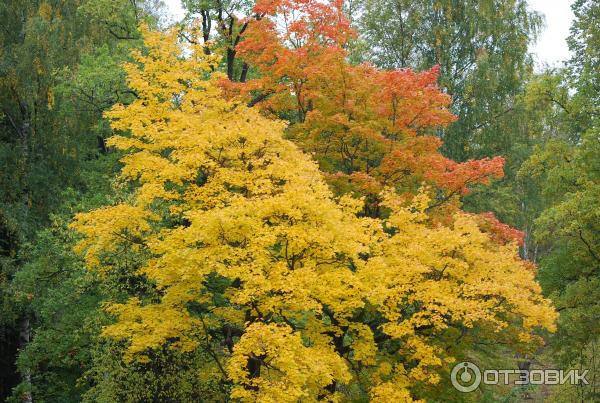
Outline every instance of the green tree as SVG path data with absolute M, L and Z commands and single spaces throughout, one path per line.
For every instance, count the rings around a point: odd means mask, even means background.
M 71 187 L 78 192 L 85 192 L 83 165 L 106 151 L 102 139 L 111 133 L 107 125 L 102 123 L 102 110 L 116 101 L 126 102 L 134 95 L 119 90 L 126 87 L 118 64 L 127 57 L 127 49 L 137 43 L 135 39 L 119 39 L 120 35 L 114 35 L 112 22 L 135 33 L 140 21 L 157 19 L 150 15 L 149 2 L 72 0 L 62 1 L 25 1 L 10 0 L 0 3 L 0 41 L 3 45 L 0 54 L 0 185 L 3 191 L 0 197 L 0 233 L 2 237 L 0 253 L 0 305 L 2 309 L 0 339 L 3 351 L 0 369 L 0 399 L 5 399 L 17 380 L 14 364 L 17 347 L 24 348 L 43 314 L 37 310 L 43 301 L 30 302 L 35 295 L 23 292 L 13 280 L 33 267 L 30 263 L 42 254 L 29 255 L 40 245 L 30 248 L 31 243 L 44 242 L 44 238 L 37 238 L 35 234 L 50 223 L 50 214 L 64 202 L 64 188 Z M 25 381 L 21 389 L 25 400 L 30 400 L 29 383 L 32 372 L 22 359 L 20 367 L 22 377 Z M 105 21 L 106 12 L 113 20 Z
M 205 44 L 209 41 L 213 42 L 212 46 L 204 46 L 204 53 L 211 54 L 211 48 L 216 49 L 223 54 L 222 67 L 226 73 L 229 80 L 243 82 L 247 80 L 251 68 L 249 64 L 239 60 L 237 46 L 243 39 L 244 34 L 252 21 L 262 18 L 262 14 L 253 11 L 255 1 L 251 0 L 183 0 L 182 3 L 187 11 L 187 15 L 183 25 L 188 25 L 197 18 L 201 22 L 196 29 L 201 32 L 199 36 Z M 193 40 L 182 30 L 183 38 L 189 41 Z
M 513 133 L 508 123 L 512 118 L 515 96 L 522 92 L 524 83 L 532 71 L 532 61 L 527 49 L 539 30 L 541 23 L 541 16 L 527 9 L 527 2 L 523 0 L 482 1 L 430 0 L 424 1 L 396 0 L 392 2 L 384 0 L 362 0 L 363 11 L 359 21 L 362 39 L 369 46 L 365 55 L 379 65 L 386 67 L 425 69 L 437 64 L 441 67 L 440 83 L 452 97 L 454 111 L 459 117 L 458 122 L 439 134 L 444 138 L 444 149 L 448 156 L 457 161 L 508 154 L 511 148 Z
M 528 170 L 521 167 L 529 158 L 551 141 L 570 141 L 578 136 L 576 127 L 577 117 L 572 108 L 572 98 L 569 94 L 569 87 L 565 70 L 549 70 L 531 76 L 525 86 L 524 93 L 515 97 L 511 123 L 513 131 L 521 134 L 512 138 L 505 168 L 506 177 L 487 186 L 479 186 L 462 200 L 466 209 L 472 211 L 492 211 L 502 221 L 522 230 L 524 234 L 524 241 L 521 253 L 524 257 L 536 263 L 544 252 L 533 236 L 535 220 L 548 205 L 547 197 L 541 192 L 545 182 L 540 178 L 533 178 Z
M 598 104 L 600 97 L 600 72 L 598 68 L 600 49 L 600 6 L 596 1 L 578 0 L 572 6 L 576 17 L 568 43 L 574 56 L 567 64 L 564 83 L 568 91 L 564 97 L 555 99 L 562 105 L 564 113 L 558 116 L 558 131 L 554 133 L 546 127 L 549 138 L 524 164 L 519 174 L 542 201 L 543 210 L 534 223 L 534 234 L 541 251 L 539 279 L 545 291 L 554 301 L 561 314 L 557 334 L 550 339 L 551 357 L 555 364 L 565 368 L 572 367 L 589 369 L 588 379 L 591 385 L 560 389 L 557 398 L 565 400 L 596 401 L 600 398 L 600 386 L 597 379 L 600 372 L 598 344 L 600 309 L 599 301 L 600 271 L 600 127 Z
M 571 34 L 568 39 L 569 47 L 573 55 L 568 64 L 571 81 L 575 83 L 576 91 L 575 101 L 581 110 L 579 117 L 581 132 L 585 131 L 590 126 L 596 124 L 600 113 L 600 27 L 598 23 L 600 19 L 600 4 L 594 1 L 586 0 L 576 0 L 572 7 L 575 16 L 575 20 L 571 28 Z

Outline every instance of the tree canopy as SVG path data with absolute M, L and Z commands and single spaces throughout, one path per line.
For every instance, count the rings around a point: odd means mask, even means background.
M 0 400 L 11 402 L 194 402 L 198 401 L 289 402 L 322 401 L 352 402 L 517 401 L 597 401 L 598 268 L 600 255 L 598 219 L 598 6 L 591 0 L 574 1 L 575 18 L 568 41 L 573 57 L 561 66 L 534 71 L 528 48 L 541 28 L 541 17 L 523 0 L 470 1 L 288 0 L 183 1 L 185 18 L 169 24 L 161 1 L 99 0 L 45 1 L 6 1 L 0 7 L 0 183 L 4 191 L 0 197 Z M 481 385 L 472 393 L 462 393 L 453 386 L 451 371 L 464 360 L 490 368 L 588 370 L 589 385 Z

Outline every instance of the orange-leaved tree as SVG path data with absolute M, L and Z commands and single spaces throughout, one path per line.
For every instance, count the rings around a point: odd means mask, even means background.
M 144 32 L 146 51 L 134 54 L 134 62 L 125 66 L 130 87 L 139 96 L 129 105 L 116 105 L 107 115 L 118 133 L 108 143 L 125 152 L 120 180 L 131 187 L 132 194 L 110 206 L 77 215 L 72 227 L 83 235 L 78 247 L 90 269 L 102 276 L 119 269 L 119 255 L 127 254 L 126 268 L 155 288 L 153 292 L 140 292 L 125 301 L 108 301 L 107 309 L 115 318 L 102 335 L 125 342 L 124 360 L 134 361 L 140 370 L 152 371 L 152 352 L 157 349 L 203 350 L 210 359 L 204 371 L 215 376 L 234 400 L 267 402 L 338 401 L 366 398 L 376 401 L 410 401 L 427 397 L 463 345 L 458 341 L 480 339 L 529 345 L 535 328 L 553 329 L 556 313 L 542 296 L 532 271 L 518 258 L 515 243 L 502 245 L 480 230 L 474 217 L 455 211 L 448 226 L 433 225 L 427 211 L 432 202 L 426 192 L 418 192 L 409 204 L 391 188 L 381 194 L 389 218 L 358 217 L 362 202 L 348 196 L 336 197 L 325 182 L 316 163 L 283 135 L 285 123 L 264 117 L 259 110 L 224 95 L 221 74 L 212 71 L 217 59 L 206 54 L 202 45 L 178 46 L 175 33 Z
M 249 24 L 243 39 L 237 47 L 238 56 L 259 71 L 259 77 L 244 83 L 224 83 L 233 92 L 240 91 L 251 105 L 257 105 L 265 112 L 289 119 L 292 123 L 287 134 L 307 152 L 312 153 L 323 171 L 329 173 L 329 182 L 337 193 L 353 192 L 367 198 L 365 214 L 376 217 L 380 215 L 380 192 L 388 185 L 400 192 L 413 196 L 424 182 L 435 189 L 435 199 L 431 208 L 441 206 L 455 212 L 455 206 L 449 209 L 450 202 L 468 191 L 468 186 L 477 183 L 488 183 L 490 179 L 503 177 L 503 157 L 457 163 L 443 156 L 439 150 L 443 141 L 435 134 L 457 118 L 447 109 L 451 98 L 437 87 L 438 67 L 418 73 L 408 69 L 385 71 L 368 64 L 353 65 L 348 60 L 348 44 L 355 34 L 343 12 L 343 1 L 297 0 L 258 0 L 254 9 L 262 18 Z

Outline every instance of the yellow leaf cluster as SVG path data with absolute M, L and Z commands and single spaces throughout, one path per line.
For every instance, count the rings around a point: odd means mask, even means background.
M 299 401 L 313 401 L 329 385 L 335 380 L 348 382 L 351 377 L 344 359 L 337 354 L 331 346 L 323 345 L 306 347 L 299 332 L 295 332 L 286 325 L 255 323 L 248 326 L 243 339 L 237 344 L 233 355 L 228 365 L 231 378 L 237 382 L 232 392 L 232 398 L 247 401 L 256 401 L 273 403 Z M 248 363 L 253 361 L 264 363 L 253 372 L 247 370 Z

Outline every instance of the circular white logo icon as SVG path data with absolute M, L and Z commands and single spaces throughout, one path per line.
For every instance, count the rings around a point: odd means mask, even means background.
M 451 373 L 451 380 L 452 384 L 458 391 L 466 393 L 474 391 L 480 385 L 482 378 L 480 369 L 474 364 L 470 362 L 462 362 L 455 365 Z

